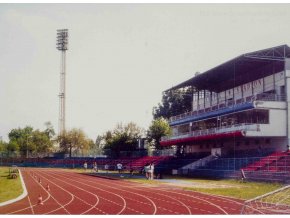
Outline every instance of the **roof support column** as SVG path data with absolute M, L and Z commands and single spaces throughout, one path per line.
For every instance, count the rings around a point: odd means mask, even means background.
M 285 58 L 285 79 L 286 97 L 287 112 L 286 117 L 286 127 L 288 142 L 288 150 L 290 147 L 290 121 L 289 123 L 290 115 L 290 58 Z

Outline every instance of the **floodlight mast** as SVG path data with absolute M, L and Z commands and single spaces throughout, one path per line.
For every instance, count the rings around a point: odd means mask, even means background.
M 62 135 L 65 131 L 65 110 L 66 106 L 65 102 L 66 92 L 65 94 L 66 88 L 66 82 L 65 78 L 66 66 L 66 50 L 68 50 L 68 29 L 58 29 L 57 32 L 57 40 L 56 47 L 60 52 L 61 50 L 61 55 L 60 74 L 60 83 L 59 102 L 59 135 Z

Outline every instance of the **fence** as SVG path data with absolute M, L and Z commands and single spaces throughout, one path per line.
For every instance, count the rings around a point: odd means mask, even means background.
M 241 211 L 241 214 L 290 214 L 290 185 L 284 187 L 269 193 L 262 195 L 250 200 L 246 201 Z

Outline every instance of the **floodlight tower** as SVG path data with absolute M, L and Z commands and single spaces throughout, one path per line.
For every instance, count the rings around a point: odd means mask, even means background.
M 58 29 L 57 32 L 57 40 L 56 47 L 60 52 L 61 50 L 61 55 L 60 74 L 60 83 L 59 102 L 59 135 L 61 135 L 65 130 L 65 96 L 66 98 L 65 91 L 66 85 L 65 81 L 66 61 L 66 50 L 68 50 L 68 29 Z

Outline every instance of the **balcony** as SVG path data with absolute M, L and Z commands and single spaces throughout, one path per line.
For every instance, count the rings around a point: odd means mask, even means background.
M 202 130 L 193 131 L 176 135 L 172 136 L 162 137 L 161 140 L 161 145 L 173 145 L 174 143 L 191 142 L 189 141 L 201 140 L 219 138 L 230 137 L 239 136 L 243 136 L 245 131 L 260 131 L 260 124 L 244 123 L 240 124 L 238 124 L 208 129 Z
M 175 116 L 171 117 L 169 120 L 170 123 L 174 123 L 174 121 L 175 121 L 188 118 L 194 116 L 199 116 L 206 115 L 207 113 L 216 111 L 228 108 L 235 108 L 239 107 L 248 103 L 252 104 L 255 101 L 285 101 L 287 96 L 283 95 L 260 93 L 262 94 L 258 94 L 240 99 L 234 100 L 229 100 L 223 103 L 206 108 L 189 112 Z

